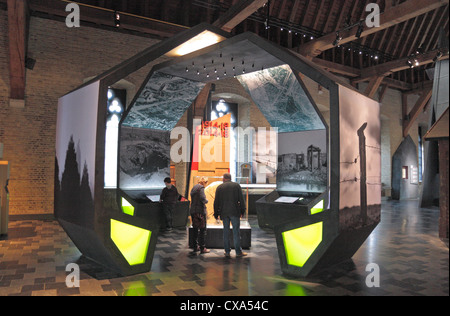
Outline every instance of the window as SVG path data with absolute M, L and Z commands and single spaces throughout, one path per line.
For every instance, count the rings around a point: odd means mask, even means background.
M 402 179 L 408 179 L 408 166 L 403 166 L 402 169 Z

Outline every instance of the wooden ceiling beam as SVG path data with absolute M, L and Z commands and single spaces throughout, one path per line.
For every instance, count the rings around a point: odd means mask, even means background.
M 360 77 L 361 73 L 362 72 L 358 69 L 348 66 L 343 65 L 319 58 L 315 57 L 312 61 L 316 64 L 325 69 L 336 74 L 342 75 L 348 77 L 357 78 L 355 77 Z
M 385 77 L 383 80 L 382 84 L 386 84 L 391 88 L 396 89 L 402 91 L 408 91 L 412 89 L 412 84 L 402 81 L 388 77 Z
M 336 31 L 340 29 L 343 24 L 344 18 L 345 17 L 344 12 L 346 12 L 345 8 L 349 5 L 347 3 L 351 0 L 345 0 L 340 6 L 340 11 L 339 16 L 337 19 L 336 23 L 334 27 L 334 31 Z M 338 1 L 334 1 L 332 2 L 336 2 Z
M 135 15 L 123 12 L 120 12 L 120 29 L 130 31 L 138 32 L 162 38 L 166 38 L 171 37 L 189 28 L 189 27 L 145 17 Z M 78 3 L 80 8 L 80 18 L 81 22 L 87 22 L 99 25 L 115 28 L 114 14 L 113 10 Z M 70 1 L 52 0 L 29 0 L 29 5 L 30 11 L 56 17 L 66 18 L 68 13 L 64 10 L 69 2 Z
M 29 14 L 28 13 L 28 1 L 24 0 L 7 0 L 8 16 L 9 64 L 10 92 L 10 98 L 16 100 L 25 100 L 25 92 L 26 70 L 25 64 L 27 51 L 28 21 Z
M 388 87 L 388 85 L 387 84 L 383 84 L 381 90 L 379 94 L 379 97 L 378 102 L 381 103 L 382 103 L 383 100 Z
M 412 51 L 418 48 L 418 47 L 422 47 L 427 39 L 431 39 L 429 37 L 429 33 L 431 28 L 434 27 L 435 21 L 437 17 L 440 10 L 435 10 L 433 13 L 431 20 L 427 23 L 427 27 L 424 32 L 421 40 L 420 43 L 416 44 L 410 48 Z M 444 10 L 443 10 L 444 12 L 446 11 Z M 438 29 L 438 27 L 435 28 Z M 411 51 L 410 54 L 412 53 Z
M 219 19 L 214 22 L 213 25 L 222 29 L 227 32 L 231 32 L 236 26 L 242 22 L 259 9 L 264 6 L 267 0 L 240 0 L 228 10 L 225 14 L 221 15 Z
M 321 59 L 316 57 L 317 58 L 313 58 L 313 62 L 324 69 L 335 74 L 347 77 L 354 78 L 359 77 L 361 73 L 361 70 L 348 66 Z M 421 84 L 417 84 L 413 87 L 412 84 L 401 81 L 388 77 L 384 77 L 381 84 L 386 85 L 391 88 L 403 91 L 407 91 L 416 94 L 420 93 L 424 89 L 419 89 Z M 352 83 L 358 83 L 356 80 Z M 413 88 L 418 90 L 412 91 Z M 292 50 L 294 53 L 296 51 Z
M 408 115 L 406 115 L 403 119 L 403 137 L 406 137 L 408 134 L 410 129 L 422 110 L 423 110 L 426 105 L 430 100 L 432 95 L 432 87 L 430 87 L 423 90 L 422 94 L 414 106 L 411 110 Z
M 306 0 L 305 3 L 305 5 L 302 11 L 302 13 L 298 24 L 300 25 L 304 25 L 305 18 L 310 4 L 310 0 Z
M 354 84 L 355 83 L 361 82 L 369 80 L 374 77 L 383 76 L 388 76 L 393 73 L 408 69 L 411 67 L 407 63 L 409 57 L 403 58 L 381 64 L 374 66 L 362 69 L 360 77 L 353 80 Z M 421 66 L 426 64 L 433 63 L 433 60 L 436 56 L 439 50 L 434 50 L 418 56 L 416 58 L 419 62 Z M 448 55 L 441 57 L 441 59 L 449 59 Z
M 414 20 L 412 25 L 409 29 L 406 39 L 403 43 L 401 50 L 400 48 L 399 56 L 404 56 L 404 54 L 405 50 L 408 45 L 407 45 L 410 41 L 413 34 L 414 34 L 414 30 L 416 29 L 416 25 L 419 19 L 417 16 Z
M 384 76 L 378 76 L 380 77 L 376 77 L 372 78 L 369 82 L 369 85 L 366 87 L 365 94 L 367 96 L 370 98 L 373 98 L 378 90 L 378 89 L 382 83 L 384 78 Z
M 300 5 L 300 0 L 295 0 L 293 6 L 289 15 L 289 23 L 290 25 L 295 24 L 296 13 L 298 12 Z M 293 33 L 288 33 L 288 48 L 292 48 L 293 46 Z
M 317 6 L 316 12 L 315 15 L 312 26 L 310 27 L 314 30 L 317 30 L 319 24 L 320 18 L 324 4 L 325 1 L 324 0 L 320 0 L 320 2 Z
M 397 40 L 394 48 L 392 51 L 391 55 L 397 57 L 402 57 L 398 52 L 401 43 L 402 46 L 407 45 L 407 42 L 403 42 L 403 40 L 405 37 L 405 31 L 407 35 L 407 33 L 411 32 L 411 25 L 409 25 L 409 23 L 410 21 L 415 22 L 411 20 L 404 22 L 403 25 L 399 25 L 402 27 L 400 36 L 399 36 Z
M 343 4 L 337 1 L 332 1 L 331 5 L 330 3 L 330 8 L 329 8 L 327 16 L 326 21 L 322 28 L 322 32 L 328 32 L 329 26 L 331 22 L 332 18 L 331 20 L 332 12 L 336 12 L 336 6 L 340 6 Z
M 396 6 L 391 8 L 380 15 L 380 26 L 369 28 L 364 25 L 364 29 L 360 37 L 364 37 L 375 33 L 413 18 L 438 8 L 449 3 L 449 0 L 408 0 L 402 3 L 401 3 Z M 299 50 L 302 55 L 312 58 L 316 57 L 324 51 L 334 47 L 333 43 L 336 37 L 335 31 L 319 38 L 311 41 L 301 46 Z M 357 25 L 350 29 L 341 31 L 340 34 L 343 38 L 340 42 L 341 45 L 352 41 L 357 40 L 356 33 L 359 25 Z
M 437 34 L 440 29 L 442 23 L 444 18 L 447 17 L 447 24 L 448 22 L 448 6 L 449 8 L 448 4 L 447 6 L 442 12 L 440 19 L 439 19 L 431 33 L 431 36 L 429 36 L 429 40 L 427 45 L 424 48 L 422 45 L 422 48 L 426 51 L 427 51 L 431 48 L 431 44 L 437 43 L 439 41 L 433 41 Z
M 294 4 L 291 11 L 289 19 L 289 23 L 295 23 L 295 18 L 300 6 L 300 0 L 295 0 Z
M 427 80 L 425 81 L 413 84 L 411 90 L 405 91 L 403 93 L 404 95 L 417 94 L 421 94 L 423 90 L 425 90 L 429 88 L 432 88 L 434 83 L 434 80 Z

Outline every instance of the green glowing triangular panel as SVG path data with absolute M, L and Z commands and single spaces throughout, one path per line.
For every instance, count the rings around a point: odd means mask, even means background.
M 134 216 L 134 213 L 135 209 L 126 199 L 122 197 L 122 209 L 123 213 L 129 215 Z
M 316 204 L 312 209 L 311 207 L 311 215 L 312 215 L 322 212 L 324 209 L 324 200 L 321 200 L 320 202 Z
M 298 228 L 293 230 L 287 231 L 282 233 L 286 256 L 287 262 L 290 265 L 301 267 L 303 267 L 309 258 L 322 241 L 323 231 L 323 222 L 319 222 L 314 224 Z
M 111 238 L 117 247 L 123 255 L 129 264 L 131 266 L 145 263 L 146 258 L 149 244 L 152 232 L 148 230 L 144 229 L 128 224 L 112 219 L 111 220 Z

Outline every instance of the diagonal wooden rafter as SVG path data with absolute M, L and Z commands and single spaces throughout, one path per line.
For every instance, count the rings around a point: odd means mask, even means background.
M 395 60 L 374 66 L 366 68 L 361 70 L 361 74 L 359 78 L 356 78 L 352 80 L 353 83 L 357 83 L 369 80 L 374 77 L 383 76 L 383 77 L 391 75 L 392 73 L 402 71 L 411 67 L 406 63 L 410 58 L 408 57 Z M 439 50 L 434 50 L 416 57 L 417 61 L 422 65 L 423 65 L 435 62 L 433 60 L 436 56 Z M 448 59 L 448 55 L 441 57 L 441 59 Z
M 267 0 L 241 0 L 233 5 L 225 14 L 221 15 L 219 19 L 214 22 L 213 25 L 222 29 L 227 32 L 231 32 L 235 27 L 246 19 L 256 11 L 267 3 Z
M 385 11 L 384 13 L 380 14 L 380 26 L 369 28 L 364 24 L 364 28 L 361 37 L 367 36 L 401 23 L 428 12 L 436 9 L 449 3 L 449 0 L 408 0 L 400 4 Z M 316 57 L 324 51 L 334 47 L 333 43 L 337 34 L 333 32 L 302 45 L 299 50 L 301 54 L 311 58 Z M 341 31 L 340 34 L 343 38 L 340 42 L 341 45 L 357 39 L 356 34 L 358 27 L 357 25 L 350 29 Z
M 354 78 L 360 77 L 361 73 L 361 70 L 356 68 L 337 63 L 315 57 L 312 61 L 324 69 L 333 73 L 347 77 Z M 384 77 L 381 84 L 389 87 L 403 91 L 409 91 L 415 89 L 411 94 L 415 94 L 420 93 L 421 90 L 419 86 L 415 87 L 412 84 L 397 80 L 388 77 Z M 295 55 L 300 55 L 293 49 L 289 50 Z M 356 81 L 351 83 L 357 83 Z
M 421 96 L 420 97 L 417 101 L 413 108 L 411 110 L 408 115 L 406 115 L 403 119 L 403 137 L 407 136 L 410 129 L 422 110 L 423 110 L 426 105 L 430 100 L 432 95 L 432 87 L 427 87 L 429 88 L 424 89 Z M 406 101 L 404 101 L 403 110 L 404 113 L 406 109 Z M 404 100 L 406 100 L 404 96 Z
M 365 95 L 366 95 L 371 98 L 373 98 L 378 90 L 384 79 L 384 76 L 378 76 L 380 77 L 375 77 L 371 79 L 365 91 Z

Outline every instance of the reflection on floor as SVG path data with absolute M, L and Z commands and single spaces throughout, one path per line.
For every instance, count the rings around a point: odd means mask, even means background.
M 435 209 L 422 209 L 417 207 L 417 201 L 389 202 L 382 204 L 382 220 L 380 224 L 351 261 L 340 264 L 318 274 L 304 279 L 294 279 L 282 275 L 280 268 L 273 232 L 259 229 L 256 218 L 250 219 L 253 228 L 252 245 L 248 257 L 235 258 L 233 250 L 231 259 L 224 258 L 222 249 L 213 249 L 210 254 L 193 256 L 187 248 L 187 231 L 174 231 L 160 236 L 151 272 L 129 277 L 120 277 L 83 258 L 57 222 L 49 220 L 15 220 L 10 222 L 9 236 L 0 241 L 0 295 L 117 295 L 192 296 L 203 295 L 238 296 L 357 295 L 449 295 L 449 247 L 437 237 L 439 211 Z M 67 274 L 66 265 L 73 262 L 79 264 L 81 271 L 80 288 L 67 288 L 65 282 Z M 366 287 L 366 265 L 374 262 L 380 266 L 380 287 Z

